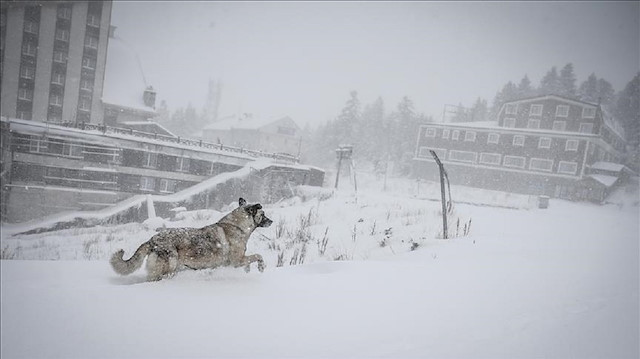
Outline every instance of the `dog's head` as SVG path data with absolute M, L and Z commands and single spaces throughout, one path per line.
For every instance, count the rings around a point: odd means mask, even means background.
M 253 221 L 256 227 L 268 227 L 274 222 L 266 216 L 262 208 L 261 204 L 248 205 L 245 199 L 241 198 L 239 200 L 239 207 L 243 208 L 244 212 L 245 210 L 249 216 Z

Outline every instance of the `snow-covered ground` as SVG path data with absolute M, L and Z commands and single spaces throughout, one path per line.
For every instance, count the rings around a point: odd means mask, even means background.
M 1 358 L 180 357 L 278 357 L 580 358 L 639 358 L 639 228 L 638 191 L 617 193 L 612 199 L 615 204 L 603 205 L 552 200 L 548 209 L 538 209 L 531 197 L 457 187 L 452 188 L 455 206 L 448 240 L 442 240 L 438 185 L 397 179 L 389 182 L 384 192 L 380 181 L 364 176 L 358 179 L 359 191 L 356 196 L 346 179 L 336 193 L 326 189 L 298 188 L 298 196 L 264 208 L 274 225 L 254 232 L 247 252 L 263 254 L 268 267 L 264 273 L 226 269 L 181 272 L 168 280 L 146 283 L 144 269 L 125 278 L 115 275 L 106 261 L 113 251 L 123 247 L 128 255 L 155 232 L 155 227 L 204 226 L 225 214 L 210 210 L 181 212 L 173 219 L 154 219 L 145 223 L 69 230 L 2 238 L 2 257 L 15 259 L 1 261 Z

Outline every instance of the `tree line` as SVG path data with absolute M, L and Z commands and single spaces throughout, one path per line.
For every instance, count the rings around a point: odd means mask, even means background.
M 357 160 L 374 162 L 381 161 L 393 161 L 397 163 L 408 163 L 415 150 L 416 138 L 420 124 L 433 121 L 432 117 L 416 112 L 412 100 L 406 96 L 388 114 L 384 102 L 380 97 L 370 104 L 362 105 L 358 97 L 358 91 L 352 91 L 343 108 L 336 118 L 318 126 L 315 130 L 306 129 L 307 143 L 306 149 L 303 153 L 304 160 L 319 165 L 329 165 L 335 162 L 335 149 L 342 144 L 354 145 L 354 155 Z M 568 63 L 558 71 L 554 65 L 542 78 L 538 86 L 534 86 L 526 74 L 517 84 L 509 80 L 496 94 L 490 107 L 486 99 L 478 98 L 472 106 L 465 108 L 461 103 L 447 120 L 453 122 L 466 122 L 495 120 L 498 112 L 503 103 L 513 100 L 541 95 L 552 94 L 595 104 L 599 103 L 607 114 L 619 120 L 633 149 L 630 155 L 632 161 L 640 159 L 640 72 L 621 91 L 616 92 L 610 82 L 603 78 L 598 78 L 594 72 L 585 80 L 578 84 L 573 65 Z

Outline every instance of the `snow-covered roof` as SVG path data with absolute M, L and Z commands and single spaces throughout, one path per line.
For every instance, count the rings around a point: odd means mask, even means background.
M 139 58 L 137 54 L 128 44 L 118 37 L 114 36 L 109 38 L 107 54 L 105 77 L 102 101 L 106 104 L 122 107 L 139 111 L 149 112 L 155 115 L 155 108 L 145 105 L 143 95 L 148 86 L 146 82 Z
M 128 128 L 144 132 L 152 133 L 156 133 L 160 134 L 174 137 L 178 137 L 173 133 L 160 124 L 154 121 L 125 121 L 118 124 L 124 128 Z
M 625 165 L 611 162 L 597 162 L 589 166 L 593 169 L 607 171 L 614 172 L 618 172 L 622 171 L 625 167 Z
M 592 174 L 588 176 L 588 177 L 593 179 L 608 188 L 614 185 L 618 179 L 618 177 L 611 176 L 599 174 Z

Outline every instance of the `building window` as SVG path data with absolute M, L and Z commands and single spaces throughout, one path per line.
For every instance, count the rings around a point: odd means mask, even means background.
M 525 159 L 524 157 L 516 156 L 509 156 L 505 155 L 503 161 L 503 165 L 506 167 L 520 168 L 524 168 L 525 166 Z
M 517 112 L 517 104 L 516 104 L 510 103 L 512 104 L 506 104 L 505 113 L 508 114 L 516 114 Z
M 593 133 L 593 124 L 591 123 L 581 123 L 579 128 L 579 132 L 582 133 L 589 134 Z
M 511 128 L 515 128 L 516 120 L 515 118 L 505 118 L 504 121 L 504 127 Z
M 55 94 L 52 93 L 50 96 L 49 104 L 55 106 L 62 106 L 63 104 L 63 98 L 61 95 Z
M 95 14 L 88 14 L 87 17 L 87 25 L 91 26 L 92 27 L 100 27 L 100 17 Z
M 540 120 L 538 119 L 529 119 L 527 124 L 527 128 L 532 129 L 539 129 L 540 127 Z
M 161 178 L 159 185 L 159 191 L 165 193 L 174 193 L 175 191 L 175 187 L 176 183 L 174 180 L 162 179 Z
M 32 118 L 32 112 L 30 111 L 17 111 L 16 116 L 19 119 L 27 120 L 31 120 Z
M 57 63 L 66 63 L 67 59 L 67 55 L 65 52 L 61 51 L 54 51 L 53 57 L 53 61 Z
M 54 72 L 52 75 L 52 81 L 51 79 L 52 84 L 60 85 L 64 85 L 65 77 L 66 76 L 62 73 L 58 72 Z
M 83 96 L 82 95 L 79 99 L 78 108 L 81 110 L 86 111 L 90 111 L 91 109 L 91 98 Z
M 551 146 L 551 138 L 545 137 L 541 137 L 539 140 L 538 148 L 541 149 L 549 149 Z
M 579 142 L 578 140 L 567 140 L 566 142 L 565 151 L 577 151 Z
M 575 175 L 577 171 L 577 166 L 579 165 L 575 162 L 561 161 L 559 163 L 558 169 L 558 173 L 564 174 Z
M 558 105 L 556 109 L 556 117 L 568 117 L 569 110 L 569 106 L 565 105 Z
M 35 67 L 31 65 L 23 64 L 20 69 L 20 77 L 24 79 L 34 79 L 35 77 Z
M 450 130 L 448 129 L 443 129 L 442 136 L 443 139 L 449 139 L 450 134 Z
M 189 170 L 190 164 L 190 160 L 189 158 L 179 157 L 177 159 L 177 166 L 176 170 L 180 172 L 188 172 Z
M 530 161 L 529 169 L 538 171 L 551 172 L 552 170 L 553 164 L 553 160 L 549 159 L 531 158 Z
M 582 113 L 582 118 L 595 118 L 596 110 L 596 108 L 586 107 L 584 107 Z
M 473 152 L 466 151 L 462 151 L 450 150 L 449 153 L 449 160 L 454 161 L 460 162 L 475 163 L 477 159 L 477 153 Z
M 150 168 L 156 168 L 157 164 L 157 153 L 147 152 L 144 153 L 143 167 Z
M 82 62 L 82 67 L 86 69 L 90 69 L 92 70 L 96 68 L 96 59 L 88 57 L 83 57 Z
M 79 145 L 75 144 L 65 143 L 63 145 L 62 154 L 66 156 L 77 158 L 82 158 L 83 156 L 83 147 Z
M 479 162 L 483 164 L 499 165 L 501 160 L 501 155 L 496 153 L 481 153 L 480 156 Z
M 142 190 L 149 191 L 153 191 L 155 188 L 155 178 L 149 177 L 141 177 L 140 180 L 140 189 Z
M 557 131 L 565 131 L 566 129 L 566 121 L 554 121 L 552 126 L 552 130 Z
M 90 91 L 90 93 L 93 89 L 93 79 L 83 78 L 81 79 L 80 88 L 81 90 Z
M 520 135 L 514 135 L 513 142 L 513 146 L 524 146 L 524 142 L 525 140 L 524 136 Z
M 38 33 L 38 23 L 35 22 L 30 20 L 26 20 L 24 23 L 24 32 L 37 35 Z
M 98 48 L 98 38 L 96 37 L 87 35 L 85 38 L 85 46 L 89 48 L 96 49 Z
M 531 105 L 530 111 L 530 115 L 538 116 L 542 115 L 543 105 L 539 104 L 533 104 L 535 105 Z
M 453 130 L 452 135 L 452 140 L 458 140 L 459 138 L 459 130 Z
M 55 39 L 58 40 L 65 42 L 68 42 L 69 40 L 69 30 L 58 28 L 57 28 L 55 32 Z
M 476 138 L 476 132 L 474 131 L 466 131 L 464 141 L 475 142 Z
M 37 47 L 32 41 L 27 41 L 23 43 L 22 48 L 22 54 L 28 56 L 35 56 Z
M 499 143 L 499 139 L 500 135 L 496 133 L 489 133 L 488 136 L 488 141 L 486 142 L 493 144 L 497 144 Z
M 425 135 L 425 137 L 435 137 L 436 135 L 436 129 L 434 128 L 426 128 Z
M 71 18 L 71 8 L 66 6 L 62 6 L 62 5 L 58 7 L 57 12 L 57 17 L 63 19 L 70 20 Z
M 33 90 L 32 90 L 28 88 L 20 88 L 18 91 L 18 99 L 21 100 L 28 101 L 32 101 L 33 99 Z

